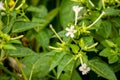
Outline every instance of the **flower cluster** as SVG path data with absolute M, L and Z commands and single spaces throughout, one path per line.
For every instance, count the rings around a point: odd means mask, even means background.
M 74 37 L 74 33 L 76 33 L 78 31 L 73 28 L 76 26 L 77 22 L 78 14 L 83 8 L 84 7 L 74 6 L 73 5 L 73 10 L 75 13 L 75 26 L 73 25 L 71 25 L 69 29 L 67 26 L 66 31 L 69 31 L 65 34 L 68 38 L 69 35 L 72 39 Z
M 90 66 L 89 68 L 85 63 L 83 64 L 79 67 L 79 71 L 81 71 L 83 75 L 87 74 L 90 70 Z

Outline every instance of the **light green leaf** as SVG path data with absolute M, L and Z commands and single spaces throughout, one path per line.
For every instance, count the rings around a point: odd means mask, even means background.
M 109 64 L 110 63 L 114 63 L 118 61 L 119 60 L 118 53 L 117 53 L 113 50 L 110 48 L 105 48 L 104 50 L 100 52 L 100 55 L 104 57 L 107 57 L 108 59 Z
M 117 79 L 114 72 L 112 70 L 106 63 L 99 59 L 98 58 L 94 58 L 94 59 L 89 60 L 89 65 L 91 69 L 92 70 L 100 76 L 102 76 L 102 77 L 107 79 L 110 80 L 117 80 Z
M 106 48 L 104 49 L 100 52 L 100 56 L 108 57 L 111 53 L 112 54 L 111 50 L 113 49 L 110 48 Z
M 15 47 L 11 44 L 6 44 L 1 46 L 5 49 L 10 49 L 15 50 L 17 48 Z
M 79 47 L 78 46 L 74 44 L 70 44 L 71 50 L 72 48 L 73 53 L 78 53 L 79 49 Z
M 110 64 L 117 62 L 119 59 L 119 58 L 117 54 L 116 55 L 112 54 L 114 55 L 109 55 L 108 58 Z
M 101 42 L 104 47 L 115 47 L 116 46 L 112 41 L 108 40 L 105 40 Z

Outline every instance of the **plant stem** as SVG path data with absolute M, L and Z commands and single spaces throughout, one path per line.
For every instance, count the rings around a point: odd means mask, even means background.
M 24 80 L 28 80 L 22 68 L 22 67 L 17 58 L 15 58 L 19 68 L 20 68 L 20 70 L 23 76 Z
M 104 10 L 105 8 L 105 4 L 104 0 L 102 0 L 102 5 Z
M 89 0 L 89 2 L 93 8 L 94 7 L 96 6 L 90 1 L 92 0 Z
M 0 65 L 0 69 L 3 69 L 4 71 L 12 76 L 16 77 L 18 80 L 18 76 L 17 76 L 11 72 L 6 68 L 2 65 Z
M 17 10 L 21 8 L 25 2 L 25 0 L 22 0 L 22 3 L 15 9 Z
M 99 21 L 97 20 L 101 20 L 99 19 L 105 14 L 104 10 L 101 14 L 92 24 L 87 27 L 88 28 L 90 28 Z
M 54 29 L 50 23 L 50 27 L 51 29 L 55 34 L 62 43 L 63 43 L 63 40 L 61 38 Z

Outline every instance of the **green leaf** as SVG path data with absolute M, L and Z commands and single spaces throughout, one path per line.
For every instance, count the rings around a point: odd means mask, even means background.
M 112 8 L 108 8 L 103 11 L 105 11 L 105 15 L 110 16 L 112 16 L 119 15 L 120 11 L 120 10 Z
M 51 64 L 49 71 L 50 71 L 54 68 L 59 64 L 66 53 L 67 52 L 60 52 L 62 51 L 54 53 L 53 52 L 54 55 L 52 59 Z
M 92 70 L 100 76 L 102 76 L 102 77 L 107 79 L 110 80 L 117 80 L 116 76 L 115 75 L 115 74 L 107 64 L 101 60 L 97 58 L 95 58 L 90 60 L 89 61 L 89 65 L 91 69 Z
M 26 74 L 30 79 L 30 75 L 32 77 L 33 75 L 33 77 L 39 74 L 40 76 L 38 77 L 43 77 L 47 75 L 49 71 L 50 65 L 50 61 L 52 57 L 51 53 L 42 53 L 40 54 L 34 55 L 26 57 L 21 61 L 27 66 L 24 68 L 25 75 Z
M 39 28 L 42 29 L 48 25 L 56 16 L 58 14 L 59 8 L 56 8 L 54 9 L 47 14 L 43 19 L 46 20 L 41 24 L 43 25 Z
M 66 54 L 61 61 L 58 66 L 57 71 L 57 78 L 58 80 L 60 76 L 65 67 L 72 62 L 73 59 L 74 61 L 73 56 L 74 55 Z
M 74 13 L 72 9 L 73 6 L 79 4 L 74 2 L 73 2 L 69 0 L 63 0 L 61 4 L 60 17 L 60 21 L 63 28 L 66 28 L 68 24 L 74 22 Z
M 75 61 L 72 61 L 71 63 L 67 65 L 64 69 L 64 73 L 61 74 L 60 79 L 61 80 L 71 80 L 73 76 L 74 72 Z
M 28 22 L 19 21 L 15 22 L 15 24 L 13 26 L 12 32 L 15 33 L 17 33 L 25 31 L 36 27 L 41 26 L 41 24 L 33 22 Z
M 107 57 L 109 62 L 110 63 L 114 63 L 118 61 L 119 60 L 118 53 L 117 53 L 113 50 L 110 48 L 106 48 L 100 52 L 100 55 L 104 57 Z
M 71 50 L 72 48 L 73 53 L 78 53 L 79 49 L 79 46 L 78 46 L 74 44 L 70 44 Z
M 15 50 L 17 48 L 15 47 L 11 44 L 6 44 L 1 46 L 5 49 L 10 49 Z
M 108 59 L 110 64 L 113 63 L 117 62 L 119 59 L 118 55 L 116 55 L 112 54 L 114 55 L 109 55 Z
M 110 48 L 106 48 L 104 49 L 100 52 L 100 56 L 108 57 L 111 53 L 112 54 L 111 50 L 113 49 Z
M 39 46 L 48 47 L 50 41 L 49 41 L 51 36 L 50 31 L 51 30 L 44 29 L 40 31 L 36 34 L 35 33 L 35 37 L 38 42 Z
M 101 26 L 97 32 L 98 34 L 104 38 L 108 38 L 111 32 L 112 28 L 110 21 L 106 21 L 102 22 Z
M 101 42 L 104 47 L 115 47 L 116 46 L 112 41 L 108 40 L 105 40 Z
M 6 54 L 9 56 L 18 57 L 23 57 L 33 55 L 37 54 L 31 50 L 31 49 L 23 47 L 16 47 L 16 50 L 6 50 Z
M 70 80 L 82 80 L 81 76 L 79 74 L 75 69 L 73 72 L 72 79 Z

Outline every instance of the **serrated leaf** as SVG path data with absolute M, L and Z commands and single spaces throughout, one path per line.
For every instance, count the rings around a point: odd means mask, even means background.
M 58 80 L 60 76 L 65 67 L 72 62 L 73 59 L 74 61 L 73 56 L 74 55 L 66 54 L 61 61 L 58 66 L 57 71 L 57 78 Z
M 23 57 L 33 55 L 37 54 L 31 50 L 31 49 L 23 47 L 16 47 L 16 50 L 6 50 L 6 54 L 9 56 L 18 57 Z
M 66 53 L 67 52 L 55 52 L 57 53 L 53 53 L 55 54 L 52 59 L 51 64 L 49 71 L 50 71 L 54 68 L 59 64 Z
M 110 80 L 117 80 L 117 79 L 114 72 L 112 70 L 106 63 L 99 59 L 98 58 L 94 58 L 94 59 L 89 60 L 89 65 L 91 69 L 92 70 L 100 76 L 102 76 L 102 77 L 107 79 Z

